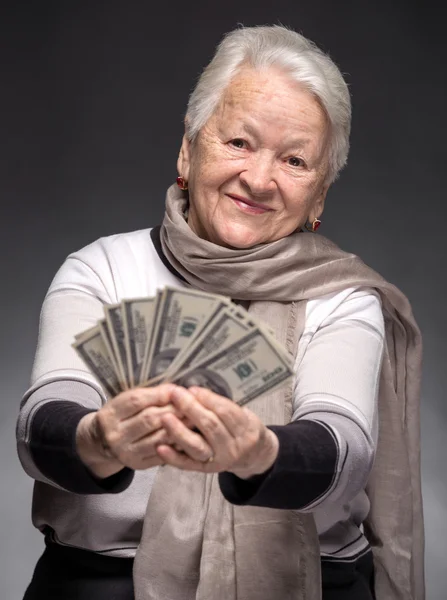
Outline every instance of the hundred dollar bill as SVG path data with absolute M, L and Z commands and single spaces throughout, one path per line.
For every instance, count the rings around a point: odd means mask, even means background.
M 159 322 L 159 316 L 162 304 L 163 294 L 163 290 L 157 290 L 155 298 L 154 312 L 153 317 L 151 331 L 146 343 L 144 355 L 140 370 L 139 385 L 145 385 L 148 379 L 148 374 L 150 367 L 150 359 L 153 342 Z
M 188 369 L 206 358 L 227 347 L 244 336 L 248 330 L 254 328 L 255 324 L 251 321 L 243 311 L 226 308 L 224 308 L 202 328 L 195 339 L 176 359 L 172 364 L 166 376 L 167 380 L 171 378 L 177 373 Z
M 108 353 L 113 367 L 116 373 L 118 373 L 118 369 L 116 361 L 108 328 L 105 319 L 101 319 L 103 320 L 98 321 L 96 325 L 89 328 L 80 333 L 75 335 L 75 341 L 88 337 L 89 335 L 97 332 L 99 326 Z
M 82 359 L 94 375 L 98 380 L 109 396 L 115 396 L 120 390 L 120 383 L 116 375 L 114 367 L 104 339 L 102 336 L 100 326 L 90 329 L 76 339 L 72 345 Z
M 118 380 L 120 380 L 119 369 L 113 348 L 113 344 L 107 324 L 105 317 L 104 319 L 98 321 L 97 327 L 101 330 L 100 331 L 107 351 L 110 357 L 110 360 L 113 367 Z M 119 388 L 123 389 L 121 383 Z M 75 338 L 76 340 L 79 338 Z
M 166 371 L 181 350 L 189 344 L 207 317 L 219 307 L 228 304 L 228 300 L 217 295 L 185 289 L 179 289 L 167 287 L 162 292 L 160 308 L 157 315 L 157 322 L 154 328 L 153 337 L 150 350 L 145 361 L 145 372 L 141 375 L 144 381 L 154 378 Z
M 118 369 L 118 378 L 123 389 L 128 389 L 129 385 L 129 379 L 127 365 L 127 359 L 122 311 L 121 304 L 105 304 L 104 309 L 105 317 Z
M 289 358 L 289 353 L 281 343 L 277 340 L 276 336 L 276 332 L 269 324 L 265 322 L 256 315 L 254 315 L 240 305 L 233 305 L 233 310 L 236 310 L 238 314 L 243 319 L 244 319 L 252 325 L 256 325 L 267 337 L 269 337 L 272 344 L 276 346 L 280 352 L 284 352 Z
M 241 405 L 285 383 L 293 374 L 293 366 L 292 361 L 285 351 L 283 353 L 258 327 L 247 333 L 236 342 L 179 374 L 174 379 L 174 383 L 186 387 L 195 385 L 208 388 L 220 395 L 230 398 Z
M 122 306 L 124 318 L 124 329 L 127 360 L 127 364 L 130 386 L 139 385 L 142 366 L 146 351 L 146 348 L 150 341 L 156 309 L 156 297 L 128 299 L 122 301 Z

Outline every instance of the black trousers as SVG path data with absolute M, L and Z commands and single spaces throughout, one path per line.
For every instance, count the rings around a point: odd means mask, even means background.
M 134 600 L 132 573 L 133 559 L 116 558 L 49 543 L 38 562 L 31 582 L 24 596 L 24 600 Z M 323 600 L 375 600 L 372 592 L 373 568 L 372 554 L 369 553 L 354 563 L 341 565 L 322 561 Z
M 25 593 L 24 600 L 134 600 L 133 581 L 132 576 L 133 558 L 117 558 L 59 545 L 60 544 L 48 543 L 36 566 L 31 583 Z
M 375 600 L 374 589 L 374 569 L 372 552 L 368 552 L 367 554 L 351 563 L 338 563 L 322 560 L 321 566 L 322 580 L 322 596 L 323 600 Z

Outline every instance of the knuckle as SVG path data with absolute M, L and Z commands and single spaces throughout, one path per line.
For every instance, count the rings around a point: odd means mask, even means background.
M 140 394 L 135 390 L 131 391 L 126 397 L 126 402 L 128 405 L 136 410 L 140 410 L 143 406 L 143 402 L 141 394 Z
M 162 436 L 157 434 L 148 436 L 144 440 L 140 442 L 135 450 L 137 452 L 141 455 L 153 455 L 157 446 L 163 442 Z
M 211 433 L 215 433 L 218 429 L 218 423 L 217 419 L 212 417 L 213 416 L 203 416 L 201 420 L 201 427 L 202 427 L 206 430 Z
M 211 454 L 209 450 L 201 449 L 201 450 L 197 452 L 197 460 L 204 463 L 209 459 Z
M 194 443 L 195 446 L 200 453 L 206 455 L 206 458 L 208 458 L 212 452 L 212 450 L 209 444 L 200 436 L 195 434 Z
M 227 416 L 230 411 L 228 407 L 219 405 L 221 406 L 217 406 L 214 410 L 214 412 L 219 418 L 223 418 Z
M 157 419 L 155 415 L 151 412 L 148 410 L 142 413 L 141 418 L 145 427 L 150 431 L 156 428 L 156 423 Z

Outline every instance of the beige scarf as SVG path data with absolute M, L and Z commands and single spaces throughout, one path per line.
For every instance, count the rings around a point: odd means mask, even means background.
M 187 225 L 184 217 L 188 197 L 173 186 L 168 190 L 165 216 L 161 231 L 162 247 L 170 263 L 195 288 L 251 301 L 250 310 L 275 330 L 277 338 L 294 354 L 304 325 L 306 300 L 350 287 L 365 286 L 375 288 L 381 295 L 386 327 L 386 343 L 379 394 L 379 437 L 375 463 L 367 487 L 371 508 L 364 530 L 374 551 L 376 600 L 424 600 L 423 550 L 424 544 L 420 477 L 419 402 L 421 362 L 421 338 L 406 297 L 354 255 L 345 253 L 322 236 L 300 231 L 276 242 L 242 250 L 224 248 L 198 238 Z M 170 467 L 159 469 L 149 500 L 143 532 L 134 567 L 136 600 L 319 600 L 321 595 L 319 543 L 312 516 L 296 511 L 234 506 L 227 502 L 220 492 L 216 475 L 183 472 Z M 292 386 L 251 401 L 249 407 L 267 424 L 287 424 L 292 416 Z

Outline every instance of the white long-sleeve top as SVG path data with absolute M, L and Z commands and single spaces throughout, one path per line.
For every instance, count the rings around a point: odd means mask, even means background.
M 35 464 L 30 444 L 33 419 L 42 405 L 59 400 L 66 400 L 91 409 L 97 409 L 107 400 L 103 391 L 71 346 L 75 335 L 92 326 L 103 317 L 103 303 L 116 303 L 125 298 L 151 296 L 166 285 L 181 287 L 186 285 L 165 266 L 152 242 L 149 229 L 103 238 L 70 255 L 57 273 L 49 289 L 42 308 L 38 345 L 29 389 L 23 399 L 17 427 L 19 456 L 27 473 L 36 480 L 33 507 L 33 523 L 42 530 L 50 528 L 53 541 L 116 556 L 133 556 L 139 541 L 146 507 L 157 468 L 137 472 L 127 489 L 115 494 L 74 494 L 47 478 Z M 324 494 L 303 509 L 313 513 L 319 534 L 322 557 L 334 560 L 353 560 L 367 550 L 368 544 L 363 535 L 362 523 L 368 513 L 369 505 L 364 489 L 373 463 L 377 434 L 377 408 L 378 386 L 384 342 L 384 323 L 380 300 L 374 290 L 362 288 L 350 289 L 307 301 L 304 332 L 299 342 L 295 366 L 293 419 L 316 420 L 328 427 L 337 443 L 337 462 L 332 482 Z

